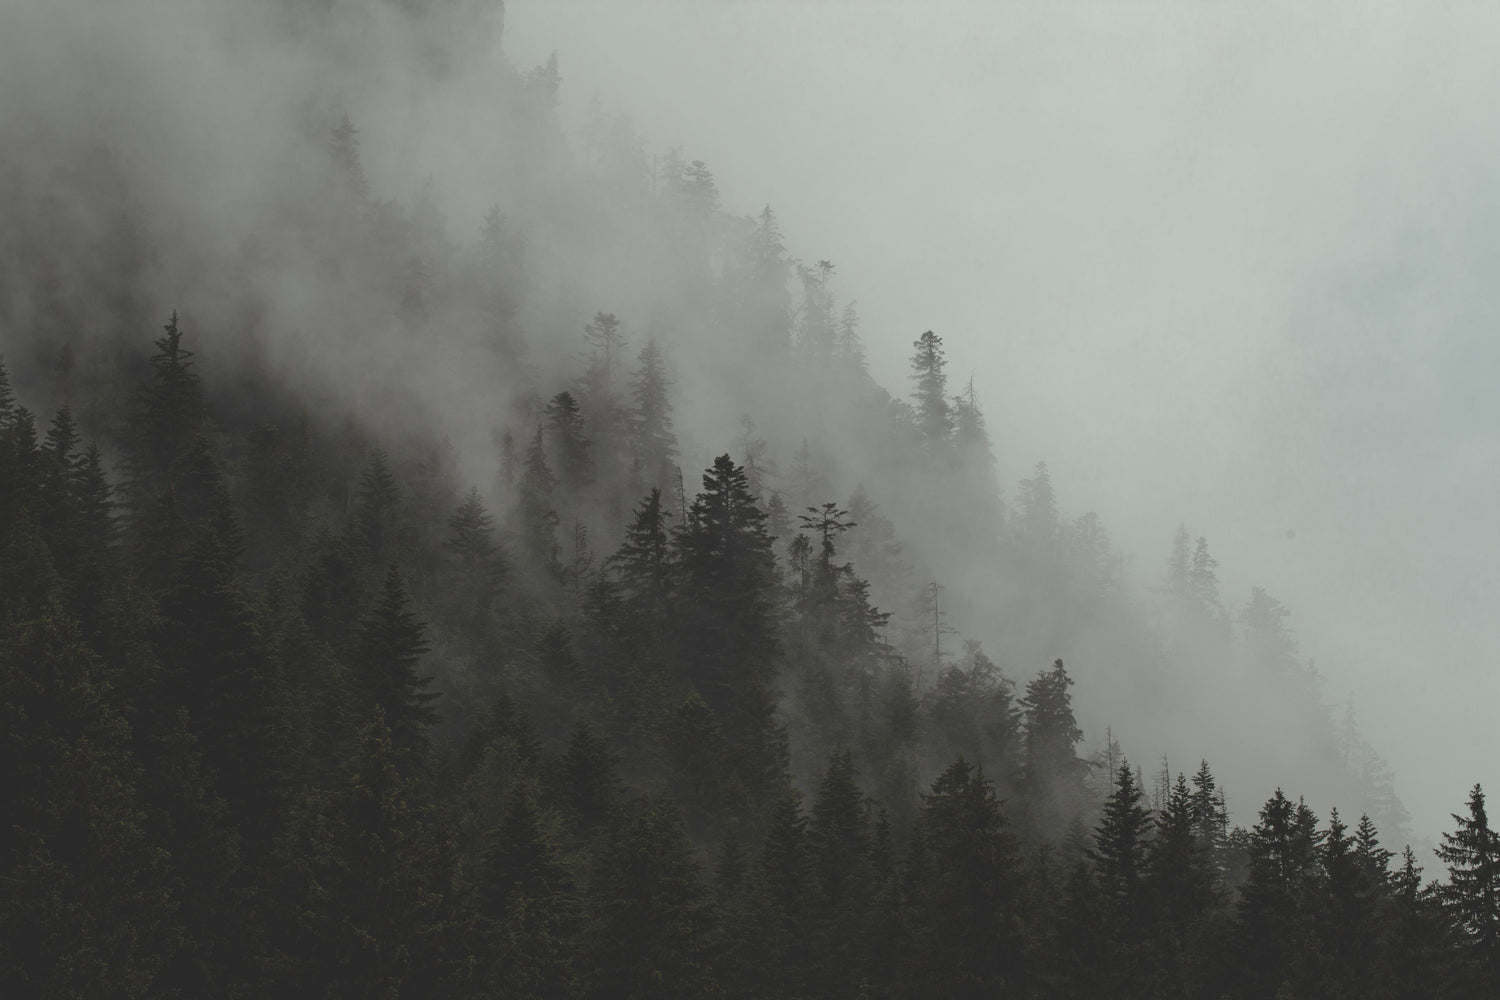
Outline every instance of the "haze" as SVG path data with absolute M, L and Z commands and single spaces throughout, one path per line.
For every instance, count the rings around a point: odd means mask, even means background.
M 551 393 L 576 375 L 582 325 L 597 309 L 618 311 L 633 337 L 660 326 L 681 370 L 678 425 L 686 477 L 731 446 L 751 410 L 786 465 L 807 414 L 755 412 L 754 382 L 716 355 L 697 302 L 673 301 L 671 246 L 634 247 L 637 205 L 571 204 L 578 189 L 548 131 L 512 108 L 489 108 L 497 79 L 558 58 L 564 135 L 577 146 L 592 96 L 633 120 L 650 156 L 704 161 L 728 217 L 775 209 L 791 256 L 836 264 L 835 302 L 856 301 L 875 380 L 904 397 L 913 339 L 929 328 L 945 338 L 951 390 L 972 381 L 987 420 L 1006 497 L 1045 459 L 1065 513 L 1097 511 L 1144 593 L 1160 585 L 1177 525 L 1212 545 L 1225 606 L 1238 611 L 1259 585 L 1290 607 L 1301 655 L 1316 662 L 1335 718 L 1352 694 L 1361 729 L 1392 767 L 1417 835 L 1435 837 L 1476 780 L 1500 788 L 1493 555 L 1500 547 L 1493 502 L 1500 485 L 1494 169 L 1500 72 L 1489 51 L 1500 17 L 1487 9 L 980 5 L 506 3 L 502 34 L 482 3 L 202 5 L 138 0 L 102 8 L 81 1 L 0 9 L 0 148 L 5 148 L 0 347 L 23 395 L 45 393 L 33 341 L 122 334 L 117 304 L 94 295 L 86 277 L 122 268 L 108 257 L 121 204 L 157 226 L 130 313 L 141 346 L 175 305 L 201 342 L 206 376 L 253 355 L 297 391 L 355 408 L 379 435 L 418 429 L 451 441 L 468 482 L 495 482 L 494 431 L 534 381 Z M 362 275 L 320 283 L 321 267 L 345 247 L 303 215 L 326 181 L 330 130 L 346 112 L 357 125 L 372 194 L 396 217 L 426 197 L 434 260 L 471 246 L 490 204 L 534 232 L 538 291 L 519 317 L 534 353 L 499 380 L 477 344 L 456 336 L 434 352 L 399 323 Z M 1109 724 L 1143 763 L 1172 741 L 1131 719 L 1139 705 L 1100 647 L 1078 664 L 1080 716 L 1094 750 Z M 996 650 L 1007 637 L 985 634 L 985 600 L 1021 582 L 983 566 L 931 567 L 969 607 L 956 626 Z M 1219 759 L 1242 824 L 1278 782 L 1297 795 L 1302 774 L 1268 766 L 1250 780 Z M 874 490 L 905 541 L 920 540 L 920 496 L 888 468 Z M 1173 770 L 1196 766 L 1199 734 L 1246 708 L 1224 700 L 1192 706 L 1204 721 L 1174 749 Z M 819 441 L 845 499 L 868 458 Z M 49 331 L 43 295 L 56 293 L 74 327 Z M 1001 664 L 1021 684 L 1052 659 Z M 15 277 L 51 269 L 52 286 Z
M 560 53 L 564 122 L 578 125 L 595 90 L 633 119 L 655 153 L 674 145 L 713 168 L 728 212 L 776 208 L 793 253 L 836 262 L 840 297 L 857 300 L 876 378 L 900 394 L 914 335 L 930 327 L 945 337 L 956 382 L 971 372 L 988 417 L 1007 494 L 1039 458 L 1048 462 L 1066 511 L 1097 510 L 1145 583 L 1157 583 L 1177 523 L 1212 542 L 1226 605 L 1242 606 L 1252 585 L 1264 586 L 1289 606 L 1301 649 L 1325 676 L 1330 703 L 1354 697 L 1361 728 L 1388 759 L 1419 834 L 1433 835 L 1475 779 L 1498 786 L 1493 560 L 1500 538 L 1492 504 L 1500 484 L 1494 168 L 1500 141 L 1493 113 L 1500 72 L 1489 51 L 1500 14 L 1484 7 L 1227 5 L 512 4 L 506 9 L 506 52 L 520 66 Z

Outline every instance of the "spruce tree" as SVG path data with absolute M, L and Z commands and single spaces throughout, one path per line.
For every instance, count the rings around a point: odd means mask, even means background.
M 1500 981 L 1500 835 L 1489 826 L 1485 797 L 1480 785 L 1476 784 L 1469 793 L 1467 815 L 1452 814 L 1457 827 L 1452 833 L 1445 832 L 1436 853 L 1449 869 L 1449 884 L 1442 890 L 1441 897 L 1447 909 L 1466 932 L 1477 975 L 1492 984 Z
M 954 418 L 947 394 L 946 361 L 941 338 L 928 329 L 913 344 L 914 352 L 911 358 L 911 379 L 915 384 L 912 395 L 914 401 L 918 431 L 930 447 L 947 446 L 954 428 Z
M 393 563 L 389 568 L 380 594 L 355 636 L 353 671 L 358 717 L 367 718 L 378 707 L 394 757 L 406 775 L 425 764 L 429 743 L 428 730 L 439 718 L 431 703 L 439 696 L 425 689 L 433 678 L 419 674 L 418 668 L 429 646 L 425 636 L 426 626 L 412 614 L 401 574 Z

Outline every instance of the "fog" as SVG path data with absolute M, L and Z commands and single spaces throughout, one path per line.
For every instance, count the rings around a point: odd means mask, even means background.
M 1045 459 L 1065 513 L 1098 512 L 1144 594 L 1159 588 L 1177 525 L 1212 544 L 1225 606 L 1237 611 L 1259 585 L 1288 605 L 1302 656 L 1315 661 L 1336 716 L 1352 695 L 1362 731 L 1389 762 L 1418 835 L 1435 836 L 1475 780 L 1499 787 L 1492 554 L 1500 545 L 1489 502 L 1500 485 L 1493 261 L 1496 67 L 1485 47 L 1500 17 L 1485 11 L 1240 9 L 811 4 L 505 4 L 503 21 L 488 4 L 326 5 L 209 6 L 190 12 L 144 0 L 97 9 L 90 3 L 33 4 L 0 12 L 0 121 L 9 204 L 1 347 L 20 387 L 38 384 L 46 318 L 65 313 L 73 337 L 113 335 L 126 320 L 150 334 L 174 306 L 205 336 L 204 371 L 255 356 L 295 388 L 349 407 L 385 435 L 415 424 L 452 443 L 464 475 L 487 486 L 494 476 L 493 432 L 527 404 L 528 378 L 559 381 L 581 351 L 581 326 L 597 309 L 618 311 L 636 340 L 651 329 L 679 352 L 679 431 L 686 474 L 729 446 L 750 412 L 788 464 L 798 415 L 765 414 L 720 342 L 698 337 L 709 311 L 669 282 L 671 247 L 641 237 L 635 204 L 580 205 L 563 144 L 578 151 L 592 96 L 633 121 L 647 157 L 705 161 L 731 220 L 775 208 L 791 256 L 835 262 L 837 302 L 857 301 L 872 374 L 895 396 L 906 396 L 912 340 L 929 328 L 945 338 L 952 389 L 972 381 L 984 409 L 1006 498 Z M 530 232 L 537 293 L 519 312 L 530 354 L 497 362 L 465 330 L 460 309 L 424 317 L 425 340 L 392 319 L 368 274 L 333 273 L 319 213 L 329 133 L 345 112 L 356 123 L 372 196 L 407 205 L 429 194 L 433 223 L 426 262 L 462 258 L 492 203 Z M 1206 718 L 1178 742 L 1132 721 L 1131 678 L 1095 682 L 1108 664 L 1078 663 L 1080 713 L 1095 748 L 1106 723 L 1141 760 L 1172 748 L 1174 770 L 1197 764 L 1193 738 L 1250 709 L 1233 701 L 1194 706 Z M 142 272 L 125 318 L 87 284 L 111 266 L 116 213 L 129 209 L 154 220 L 149 253 L 124 253 Z M 1019 583 L 973 565 L 925 567 L 967 596 L 962 632 L 1003 648 L 1005 635 L 986 635 L 985 601 Z M 558 53 L 560 137 L 494 95 Z M 1215 760 L 1231 772 L 1239 823 L 1277 782 L 1298 793 L 1297 770 Z M 844 495 L 878 461 L 833 438 L 818 447 L 852 451 L 834 471 Z M 894 515 L 921 509 L 917 494 L 879 500 Z M 1045 661 L 1002 664 L 1022 684 Z M 55 309 L 27 276 L 53 275 Z
M 1500 16 L 1477 7 L 1244 5 L 560 4 L 513 2 L 507 9 L 507 49 L 523 65 L 560 51 L 572 122 L 596 89 L 633 116 L 655 148 L 677 145 L 714 167 L 727 206 L 774 205 L 796 252 L 836 262 L 841 294 L 858 301 L 873 370 L 899 394 L 914 334 L 931 327 L 946 338 L 953 375 L 974 374 L 1008 494 L 1037 459 L 1047 459 L 1065 509 L 1098 511 L 1145 581 L 1157 581 L 1178 521 L 1212 542 L 1226 603 L 1239 607 L 1258 584 L 1287 603 L 1302 653 L 1315 661 L 1335 704 L 1353 695 L 1361 727 L 1387 758 L 1418 830 L 1432 835 L 1474 781 L 1500 781 L 1494 559 L 1500 536 L 1491 501 L 1500 486 L 1496 253 L 1497 66 L 1487 50 Z

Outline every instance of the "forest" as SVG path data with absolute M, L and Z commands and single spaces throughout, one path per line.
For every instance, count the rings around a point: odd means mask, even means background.
M 1298 652 L 1285 605 L 1259 586 L 1243 601 L 1222 596 L 1208 539 L 1181 526 L 1143 580 L 1094 513 L 1067 513 L 1044 462 L 1023 461 L 985 415 L 976 379 L 949 378 L 943 334 L 869 327 L 910 346 L 908 384 L 890 390 L 870 375 L 858 307 L 840 296 L 837 266 L 787 248 L 775 211 L 723 205 L 710 166 L 673 148 L 653 157 L 627 117 L 594 96 L 582 136 L 561 128 L 562 65 L 470 67 L 501 40 L 500 4 L 371 4 L 357 59 L 343 46 L 353 15 L 341 4 L 271 4 L 251 43 L 286 57 L 271 138 L 209 126 L 247 167 L 234 192 L 181 143 L 206 116 L 139 135 L 43 114 L 0 121 L 0 959 L 6 997 L 1027 998 L 1480 998 L 1500 983 L 1500 841 L 1477 783 L 1429 858 L 1420 857 L 1390 770 Z M 393 76 L 436 106 L 482 85 L 479 184 L 391 166 L 403 128 L 456 129 L 447 117 L 393 111 Z

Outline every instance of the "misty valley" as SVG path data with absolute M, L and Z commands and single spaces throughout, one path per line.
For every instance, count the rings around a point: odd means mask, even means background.
M 1300 650 L 1273 579 L 1240 595 L 1221 587 L 1211 523 L 1183 525 L 1153 553 L 1131 556 L 1109 538 L 1109 511 L 1069 511 L 1067 485 L 985 412 L 986 372 L 950 372 L 948 349 L 994 331 L 899 329 L 848 299 L 836 262 L 801 258 L 772 206 L 726 204 L 712 166 L 677 147 L 655 152 L 608 94 L 568 94 L 566 52 L 528 69 L 504 57 L 501 0 L 210 4 L 194 14 L 134 1 L 54 40 L 86 85 L 57 74 L 0 119 L 0 996 L 25 997 L 630 998 L 1483 998 L 1500 984 L 1500 843 L 1479 784 L 1445 816 L 1411 816 L 1382 753 Z M 907 359 L 903 384 L 882 384 L 866 353 L 877 339 Z M 588 105 L 579 130 L 563 126 L 562 101 Z

